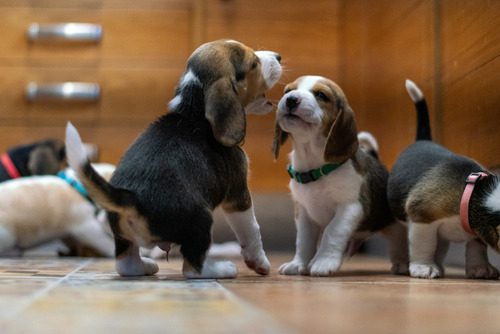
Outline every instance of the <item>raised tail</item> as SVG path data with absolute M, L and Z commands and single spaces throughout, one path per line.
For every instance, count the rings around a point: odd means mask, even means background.
M 411 98 L 415 105 L 417 112 L 417 127 L 416 140 L 432 140 L 431 130 L 428 109 L 426 101 L 422 92 L 414 82 L 408 79 L 406 81 L 406 89 Z
M 74 126 L 69 121 L 66 128 L 66 152 L 68 160 L 70 166 L 75 172 L 92 199 L 96 203 L 105 209 L 109 211 L 121 212 L 128 209 L 136 207 L 136 202 L 135 195 L 129 191 L 115 188 L 104 179 L 92 166 L 87 157 L 86 151 L 79 134 Z
M 364 151 L 369 154 L 373 156 L 374 158 L 379 159 L 378 151 L 379 149 L 377 141 L 375 137 L 370 133 L 366 131 L 362 131 L 360 132 L 359 132 L 357 138 L 358 136 L 359 147 Z

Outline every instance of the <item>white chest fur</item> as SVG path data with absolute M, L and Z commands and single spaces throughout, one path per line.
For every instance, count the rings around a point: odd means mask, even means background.
M 320 226 L 325 227 L 334 217 L 338 207 L 345 204 L 359 202 L 359 193 L 362 181 L 362 177 L 354 169 L 350 160 L 329 174 L 322 177 L 316 181 L 305 184 L 301 184 L 292 179 L 290 182 L 290 187 L 292 195 L 296 202 L 304 208 L 312 219 Z

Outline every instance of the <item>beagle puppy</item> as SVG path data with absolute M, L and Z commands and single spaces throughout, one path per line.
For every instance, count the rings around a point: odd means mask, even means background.
M 65 148 L 64 143 L 60 140 L 54 139 L 50 139 L 26 145 L 19 146 L 11 148 L 5 153 L 0 155 L 0 182 L 25 176 L 38 175 L 54 175 L 64 168 L 66 164 Z
M 0 183 L 0 253 L 12 251 L 22 251 L 59 239 L 72 239 L 76 244 L 90 248 L 102 256 L 112 256 L 114 249 L 113 239 L 105 215 L 98 215 L 95 205 L 86 198 L 83 188 L 72 175 L 72 171 L 68 169 L 60 176 L 49 175 L 26 177 L 7 181 Z M 95 164 L 94 168 L 105 178 L 109 179 L 114 169 L 114 165 L 104 164 Z
M 260 229 L 255 217 L 250 194 L 247 185 L 248 159 L 241 147 L 246 131 L 246 113 L 268 113 L 273 107 L 264 95 L 281 77 L 280 56 L 273 52 L 256 52 L 241 43 L 230 40 L 219 40 L 201 46 L 192 54 L 176 89 L 175 96 L 169 103 L 170 111 L 156 120 L 126 151 L 109 183 L 104 181 L 92 168 L 85 157 L 80 137 L 69 123 L 66 138 L 68 159 L 94 200 L 108 210 L 108 216 L 115 239 L 116 251 L 116 271 L 123 276 L 155 274 L 159 268 L 153 260 L 140 257 L 139 247 L 152 248 L 157 245 L 167 253 L 173 243 L 179 245 L 184 260 L 183 273 L 186 278 L 227 278 L 237 276 L 236 266 L 228 261 L 214 261 L 205 257 L 211 243 L 212 212 L 217 206 L 221 207 L 242 248 L 241 252 L 247 266 L 260 274 L 269 274 L 270 265 L 262 246 Z
M 432 142 L 431 131 L 426 101 L 422 92 L 412 81 L 406 80 L 407 90 L 416 107 L 417 113 L 417 129 L 416 142 L 409 146 L 400 154 L 392 168 L 388 183 L 388 198 L 392 212 L 397 219 L 408 224 L 408 232 L 410 259 L 410 276 L 418 278 L 438 278 L 444 275 L 443 261 L 449 246 L 449 242 L 466 242 L 466 275 L 470 278 L 497 279 L 500 272 L 489 263 L 487 255 L 487 244 L 498 252 L 500 248 L 499 236 L 500 230 L 500 184 L 498 176 L 492 174 L 476 162 L 466 157 L 455 154 L 442 146 Z
M 385 167 L 369 152 L 376 147 L 376 143 L 362 136 L 364 147 L 360 148 L 358 140 L 354 113 L 340 87 L 329 79 L 317 76 L 304 76 L 285 86 L 285 94 L 279 103 L 276 115 L 275 136 L 273 145 L 274 157 L 278 157 L 280 147 L 290 135 L 293 143 L 293 150 L 290 155 L 291 163 L 288 168 L 291 179 L 289 186 L 295 203 L 295 222 L 297 230 L 296 253 L 292 261 L 284 264 L 279 269 L 279 274 L 296 275 L 329 276 L 335 274 L 341 266 L 344 251 L 350 239 L 356 244 L 378 231 L 382 231 L 389 241 L 389 249 L 393 272 L 397 274 L 406 274 L 408 265 L 407 248 L 403 237 L 405 233 L 404 227 L 396 224 L 386 200 L 386 185 L 388 173 Z

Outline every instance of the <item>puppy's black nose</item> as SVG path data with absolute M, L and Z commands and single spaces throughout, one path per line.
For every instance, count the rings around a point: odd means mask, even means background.
M 293 95 L 290 95 L 286 100 L 286 105 L 289 111 L 293 111 L 298 105 L 300 103 L 299 98 Z
M 275 55 L 275 56 L 278 62 L 280 63 L 282 58 L 281 57 L 277 52 Z

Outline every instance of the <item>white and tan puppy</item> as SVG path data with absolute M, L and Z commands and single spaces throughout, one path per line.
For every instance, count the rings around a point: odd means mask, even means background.
M 400 154 L 391 171 L 388 184 L 388 197 L 393 214 L 400 221 L 408 223 L 410 262 L 410 276 L 420 278 L 438 278 L 444 275 L 443 261 L 447 252 L 450 242 L 466 242 L 466 275 L 470 278 L 494 279 L 499 277 L 499 271 L 489 263 L 487 255 L 487 244 L 498 252 L 500 248 L 499 234 L 500 214 L 500 184 L 498 176 L 491 174 L 483 167 L 471 159 L 454 153 L 432 141 L 427 105 L 421 90 L 412 82 L 408 80 L 406 84 L 407 89 L 417 109 L 417 131 L 416 142 L 409 146 Z
M 105 215 L 98 215 L 95 205 L 86 198 L 78 190 L 78 183 L 71 176 L 72 171 L 66 169 L 66 176 L 61 177 L 52 175 L 27 177 L 6 181 L 0 184 L 0 253 L 13 250 L 23 251 L 57 239 L 71 238 L 75 242 L 82 246 L 88 247 L 103 256 L 114 256 L 114 242 Z M 114 169 L 114 165 L 104 164 L 94 164 L 95 168 L 105 177 L 110 178 Z M 74 182 L 73 186 L 70 182 Z
M 407 245 L 404 241 L 405 229 L 395 222 L 389 208 L 386 197 L 387 170 L 370 152 L 377 144 L 369 139 L 364 149 L 359 148 L 356 125 L 353 112 L 343 92 L 337 84 L 325 78 L 316 76 L 305 76 L 285 86 L 285 93 L 278 105 L 273 149 L 276 158 L 280 147 L 290 134 L 293 142 L 293 150 L 290 155 L 291 163 L 288 169 L 291 177 L 290 187 L 296 208 L 296 216 L 295 221 L 297 229 L 296 252 L 294 259 L 278 268 L 280 273 L 289 275 L 308 274 L 315 276 L 326 276 L 335 274 L 341 266 L 344 250 L 350 240 L 362 240 L 378 231 L 382 231 L 388 238 L 393 273 L 404 274 L 408 271 Z

